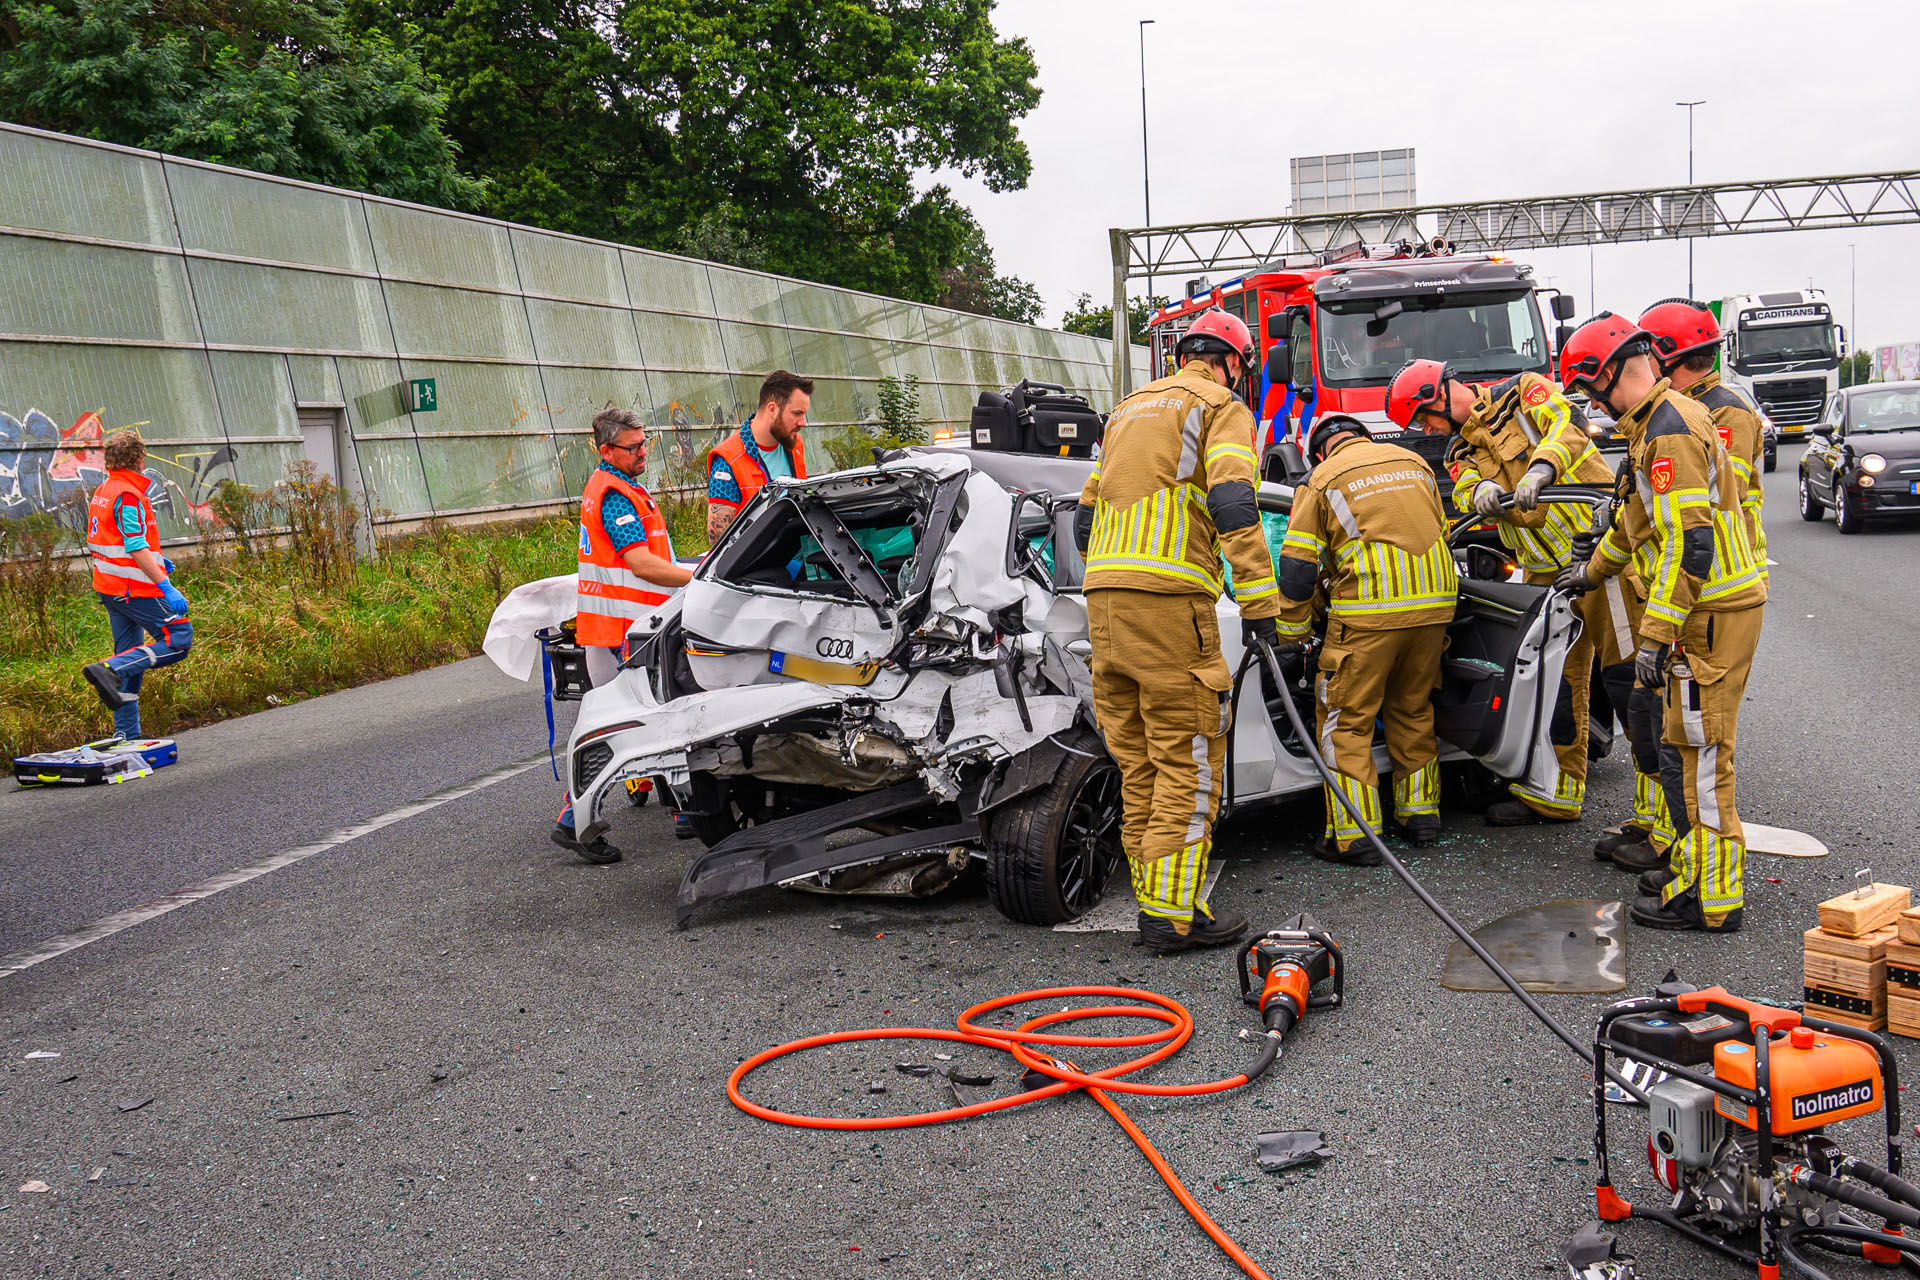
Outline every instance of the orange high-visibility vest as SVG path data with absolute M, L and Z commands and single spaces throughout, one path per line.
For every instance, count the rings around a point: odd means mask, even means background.
M 740 492 L 739 506 L 743 507 L 771 478 L 762 461 L 748 453 L 745 435 L 753 430 L 750 421 L 740 429 L 732 432 L 706 454 L 706 473 L 711 474 L 713 458 L 719 457 L 727 462 Z M 803 479 L 807 477 L 803 440 L 796 436 L 790 447 L 790 457 L 795 479 Z M 709 498 L 730 507 L 737 505 Z M 773 447 L 777 449 L 781 447 L 777 442 Z
M 631 570 L 604 530 L 600 505 L 609 488 L 626 496 L 638 512 L 648 551 L 671 562 L 675 558 L 664 520 L 648 491 L 599 468 L 589 478 L 582 498 L 577 573 L 576 638 L 579 644 L 614 648 L 623 647 L 630 622 L 669 600 L 673 590 L 647 581 Z
M 92 584 L 96 591 L 110 596 L 158 598 L 163 592 L 134 561 L 118 524 L 114 508 L 121 497 L 131 497 L 138 501 L 142 516 L 147 549 L 158 555 L 160 546 L 155 513 L 147 495 L 149 480 L 139 473 L 120 470 L 108 472 L 108 479 L 97 488 L 90 499 L 88 512 L 87 549 L 91 558 Z

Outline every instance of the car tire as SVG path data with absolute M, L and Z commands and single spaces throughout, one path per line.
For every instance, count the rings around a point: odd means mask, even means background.
M 1777 468 L 1777 448 L 1771 446 L 1765 449 L 1763 459 L 1763 472 L 1772 474 Z
M 1813 494 L 1809 478 L 1804 470 L 1800 474 L 1798 484 L 1800 517 L 1806 522 L 1817 522 L 1823 518 L 1826 506 Z
M 1852 498 L 1843 491 L 1836 495 L 1835 514 L 1836 529 L 1843 535 L 1854 535 L 1862 532 L 1865 525 L 1864 511 L 1858 499 Z
M 991 901 L 1003 915 L 1021 924 L 1054 925 L 1081 917 L 1099 903 L 1123 857 L 1121 846 L 1121 776 L 1096 735 L 1083 729 L 1066 740 L 1072 752 L 1056 777 L 1048 785 L 988 813 L 984 825 L 986 883 Z

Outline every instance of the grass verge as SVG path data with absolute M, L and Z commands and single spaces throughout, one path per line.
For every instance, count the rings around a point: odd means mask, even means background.
M 174 579 L 191 601 L 196 644 L 186 660 L 148 676 L 142 694 L 142 732 L 159 736 L 287 702 L 477 655 L 491 611 L 506 592 L 525 582 L 573 570 L 577 532 L 574 518 L 557 516 L 524 523 L 436 529 L 387 541 L 376 556 L 334 571 L 322 587 L 296 558 L 271 553 L 182 555 Z M 0 758 L 79 744 L 111 733 L 111 717 L 80 675 L 81 666 L 113 652 L 107 615 L 83 574 L 68 574 L 47 598 L 48 637 L 17 599 L 0 600 Z

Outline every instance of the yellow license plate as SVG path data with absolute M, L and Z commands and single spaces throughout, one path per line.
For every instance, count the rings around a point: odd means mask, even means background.
M 862 686 L 870 684 L 876 676 L 879 666 L 878 662 L 847 664 L 826 661 L 802 655 L 772 651 L 769 655 L 769 672 L 820 684 Z

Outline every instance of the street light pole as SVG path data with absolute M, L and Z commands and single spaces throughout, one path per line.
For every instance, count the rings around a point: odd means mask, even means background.
M 1858 341 L 1857 322 L 1857 261 L 1855 244 L 1849 243 L 1850 265 L 1850 311 L 1849 334 L 1851 340 L 1848 361 L 1854 361 L 1853 367 L 1848 370 L 1850 377 L 1859 367 L 1853 353 L 1857 348 Z
M 1144 225 L 1151 227 L 1150 173 L 1148 143 L 1147 91 L 1144 56 L 1144 27 L 1155 23 L 1154 19 L 1143 19 L 1138 23 L 1142 116 L 1142 141 Z M 1146 285 L 1148 297 L 1153 295 L 1154 277 L 1149 271 Z M 1150 237 L 1146 242 L 1147 262 L 1152 262 Z
M 1694 185 L 1693 110 L 1697 105 L 1703 105 L 1705 100 L 1693 100 L 1674 104 L 1686 108 L 1687 112 L 1688 161 L 1687 180 L 1689 188 Z M 1694 293 L 1693 236 L 1687 234 L 1688 278 L 1687 297 L 1692 300 Z

